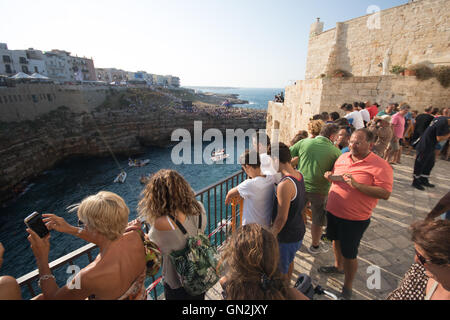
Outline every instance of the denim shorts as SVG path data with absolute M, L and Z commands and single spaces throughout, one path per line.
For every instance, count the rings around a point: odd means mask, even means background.
M 293 261 L 295 257 L 296 252 L 301 248 L 302 244 L 302 239 L 301 241 L 292 243 L 279 243 L 280 258 L 279 267 L 280 272 L 284 274 L 288 274 L 289 266 Z

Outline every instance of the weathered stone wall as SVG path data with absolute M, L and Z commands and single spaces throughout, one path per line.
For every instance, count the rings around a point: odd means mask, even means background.
M 421 82 L 414 76 L 373 76 L 369 77 L 329 78 L 297 81 L 295 85 L 286 87 L 286 96 L 284 104 L 280 103 L 269 102 L 267 117 L 267 132 L 273 138 L 273 129 L 279 129 L 279 140 L 288 143 L 299 130 L 307 130 L 307 124 L 312 116 L 324 111 L 331 112 L 336 111 L 343 115 L 339 107 L 344 103 L 352 103 L 356 101 L 367 101 L 376 102 L 383 106 L 392 101 L 398 103 L 405 102 L 409 103 L 413 110 L 424 111 L 425 107 L 432 106 L 440 108 L 447 107 L 450 100 L 450 90 L 441 86 L 435 78 Z
M 84 112 L 90 112 L 95 108 L 105 101 L 105 97 L 113 91 L 123 91 L 127 88 L 118 87 L 113 89 L 105 86 L 73 85 L 65 85 L 43 84 L 17 84 L 16 87 L 0 87 L 0 121 L 7 122 L 30 120 L 34 120 L 40 116 L 64 106 L 77 113 Z
M 203 107 L 195 106 L 193 112 L 180 107 L 177 99 L 165 93 L 144 90 L 137 92 L 128 92 L 128 96 L 120 94 L 109 94 L 104 91 L 81 92 L 77 90 L 66 92 L 50 87 L 42 87 L 42 92 L 36 87 L 30 88 L 33 95 L 43 92 L 56 95 L 56 100 L 44 101 L 29 108 L 26 101 L 17 104 L 20 108 L 19 121 L 0 121 L 0 202 L 12 197 L 13 186 L 25 179 L 30 179 L 47 170 L 63 159 L 73 156 L 109 156 L 113 154 L 123 154 L 129 156 L 142 152 L 149 146 L 168 146 L 171 142 L 171 134 L 175 129 L 182 128 L 189 130 L 193 135 L 194 121 L 202 121 L 202 129 L 216 128 L 225 133 L 225 129 L 258 129 L 266 127 L 266 112 L 262 110 L 253 110 L 218 107 Z M 138 101 L 133 107 L 129 107 L 128 98 L 132 98 Z M 34 113 L 28 117 L 22 113 L 27 108 Z M 5 107 L 10 103 L 0 105 L 3 109 L 0 114 L 6 113 Z M 27 96 L 22 89 L 21 96 Z M 8 95 L 13 95 L 12 91 L 8 91 Z M 40 110 L 32 110 L 38 106 Z
M 425 61 L 430 65 L 450 65 L 450 0 L 418 0 L 404 5 L 384 10 L 378 13 L 380 19 L 378 29 L 375 15 L 367 15 L 344 22 L 339 22 L 336 27 L 322 33 L 311 33 L 309 43 L 305 79 L 313 79 L 318 77 L 322 74 L 327 74 L 337 69 L 342 69 L 351 73 L 355 76 L 377 76 L 383 74 L 383 69 L 388 70 L 385 76 L 394 65 L 408 66 Z

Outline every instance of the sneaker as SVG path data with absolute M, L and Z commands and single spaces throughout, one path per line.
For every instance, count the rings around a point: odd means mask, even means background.
M 312 254 L 316 254 L 321 253 L 321 250 L 320 245 L 316 247 L 312 245 L 308 248 L 308 251 Z
M 422 186 L 422 185 L 420 181 L 416 179 L 414 179 L 412 185 L 415 188 L 422 191 L 426 189 Z
M 344 274 L 344 273 L 343 269 L 342 271 L 338 270 L 335 266 L 321 266 L 323 267 L 319 267 L 318 270 L 319 273 L 332 274 Z
M 346 289 L 348 288 L 343 287 L 342 290 L 342 291 L 340 295 L 339 300 L 351 300 L 352 294 L 352 290 Z
M 422 186 L 428 187 L 431 188 L 435 188 L 435 185 L 429 183 L 429 180 L 426 178 L 422 178 L 424 177 L 420 178 L 420 182 Z

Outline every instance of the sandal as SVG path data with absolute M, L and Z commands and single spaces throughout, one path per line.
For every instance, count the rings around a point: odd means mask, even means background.
M 344 271 L 342 271 L 338 270 L 335 266 L 323 266 L 318 268 L 318 272 L 328 274 L 344 274 Z

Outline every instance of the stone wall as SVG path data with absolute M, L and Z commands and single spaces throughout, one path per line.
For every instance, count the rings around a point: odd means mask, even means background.
M 344 22 L 338 22 L 336 28 L 323 32 L 312 32 L 310 36 L 305 79 L 313 79 L 318 77 L 322 74 L 328 74 L 337 69 L 342 69 L 351 73 L 355 76 L 369 76 L 388 75 L 393 65 L 399 65 L 407 67 L 416 63 L 425 62 L 431 66 L 436 65 L 450 65 L 450 0 L 418 0 L 404 5 L 384 10 L 375 15 L 367 15 Z M 379 29 L 377 25 L 377 16 L 379 16 Z
M 123 91 L 127 88 L 118 87 L 113 89 L 105 86 L 75 85 L 35 84 L 17 84 L 16 87 L 0 87 L 0 121 L 7 122 L 29 120 L 34 120 L 40 116 L 64 106 L 77 113 L 84 112 L 90 112 L 99 105 L 104 102 L 107 95 L 111 93 L 111 90 L 118 91 Z
M 406 102 L 415 110 L 422 112 L 426 107 L 431 106 L 442 108 L 447 107 L 450 100 L 450 90 L 441 86 L 435 78 L 421 82 L 413 76 L 372 76 L 368 77 L 330 78 L 297 81 L 294 85 L 286 87 L 285 103 L 279 103 L 269 102 L 267 117 L 267 130 L 270 137 L 274 138 L 272 129 L 279 129 L 279 140 L 288 144 L 299 130 L 307 130 L 307 124 L 312 116 L 324 111 L 331 112 L 336 111 L 343 115 L 339 107 L 344 103 L 352 103 L 356 101 L 367 101 L 376 102 L 383 106 L 392 101 L 397 103 Z

